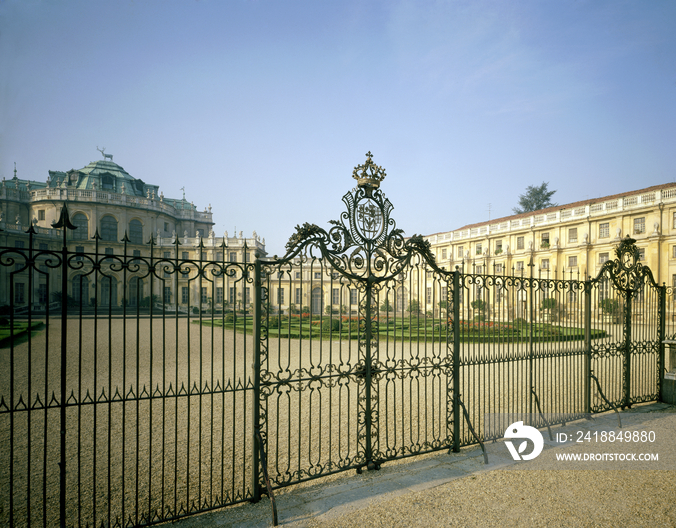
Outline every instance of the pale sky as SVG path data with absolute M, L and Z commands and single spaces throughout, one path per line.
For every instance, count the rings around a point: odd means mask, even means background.
M 437 1 L 166 1 L 76 1 L 0 0 L 0 177 L 12 178 L 15 161 L 20 178 L 45 181 L 49 170 L 79 169 L 102 157 L 95 147 L 104 147 L 130 175 L 159 186 L 167 197 L 181 198 L 181 186 L 200 211 L 212 204 L 216 234 L 255 231 L 266 240 L 268 254 L 282 254 L 295 225 L 310 222 L 324 227 L 343 212 L 342 195 L 356 185 L 350 174 L 370 150 L 388 174 L 381 187 L 394 206 L 393 217 L 407 235 L 436 233 L 483 221 L 499 217 L 509 215 L 527 186 L 548 182 L 557 191 L 552 200 L 562 204 L 676 181 L 676 1 Z

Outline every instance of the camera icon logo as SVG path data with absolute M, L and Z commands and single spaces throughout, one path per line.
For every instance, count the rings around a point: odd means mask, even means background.
M 529 426 L 525 426 L 522 421 L 511 423 L 507 428 L 504 435 L 504 439 L 525 439 L 519 445 L 518 449 L 515 448 L 511 440 L 505 440 L 505 443 L 512 457 L 515 461 L 526 460 L 531 460 L 535 458 L 543 451 L 544 441 L 542 434 L 536 428 Z M 534 447 L 530 454 L 520 455 L 527 449 L 527 440 L 531 441 Z

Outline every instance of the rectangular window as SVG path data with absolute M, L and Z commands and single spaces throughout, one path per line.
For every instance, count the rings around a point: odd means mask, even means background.
M 609 253 L 605 252 L 607 253 L 600 253 L 599 256 L 599 263 L 602 264 L 608 261 L 609 259 Z
M 523 236 L 519 236 L 521 237 L 517 237 L 517 249 L 521 250 L 524 249 L 524 240 L 525 240 Z
M 245 296 L 245 301 L 247 305 L 251 303 L 250 291 L 250 287 L 246 287 Z
M 47 285 L 43 283 L 44 284 L 39 284 L 38 291 L 38 302 L 41 304 L 46 304 L 47 302 Z
M 672 258 L 676 259 L 676 246 L 672 246 Z
M 229 261 L 232 262 L 237 262 L 237 256 L 236 252 L 230 252 L 229 255 Z
M 164 222 L 164 230 L 165 232 L 169 232 L 169 224 L 168 222 Z
M 568 266 L 569 268 L 573 268 L 577 267 L 577 256 L 569 256 L 568 259 Z
M 476 274 L 481 274 L 483 271 L 483 267 L 481 266 L 476 266 L 475 271 Z
M 636 234 L 641 234 L 645 233 L 645 217 L 641 217 L 639 218 L 635 218 L 634 221 L 634 226 L 633 233 Z
M 445 248 L 443 249 L 442 250 L 442 260 L 446 260 L 447 258 L 447 249 Z
M 202 287 L 201 290 L 201 303 L 207 303 L 207 287 Z
M 15 299 L 14 300 L 15 304 L 24 304 L 25 302 L 25 284 L 23 283 L 17 283 L 16 282 L 14 291 L 15 295 Z
M 235 305 L 236 301 L 236 292 L 234 287 L 230 287 L 229 290 L 229 304 L 234 305 Z
M 503 251 L 502 245 L 502 241 L 497 241 L 495 247 L 495 254 L 498 255 L 502 253 Z
M 165 286 L 163 290 L 164 298 L 163 302 L 166 304 L 170 304 L 171 302 L 171 287 L 169 286 Z
M 599 238 L 607 238 L 610 236 L 609 227 L 609 223 L 602 223 L 600 224 L 599 225 Z
M 182 260 L 189 260 L 189 252 L 183 251 L 182 254 Z
M 464 257 L 464 246 L 458 246 L 457 250 L 457 254 L 459 259 L 463 259 Z
M 302 289 L 300 288 L 296 288 L 295 291 L 295 303 L 299 308 L 301 304 L 302 306 Z
M 24 248 L 24 241 L 22 240 L 15 240 L 14 247 L 17 248 Z
M 200 255 L 201 260 L 207 260 L 207 253 L 201 250 Z
M 340 303 L 340 290 L 337 288 L 333 288 L 332 291 L 332 304 L 335 305 L 339 305 Z
M 277 291 L 277 304 L 281 305 L 284 304 L 284 288 L 278 288 Z
M 353 305 L 357 305 L 358 303 L 358 290 L 356 289 L 350 289 L 350 304 Z
M 432 302 L 432 289 L 431 287 L 427 287 L 426 290 L 426 304 L 431 304 Z
M 45 219 L 45 210 L 38 210 L 38 220 L 40 221 L 44 221 Z
M 197 229 L 197 233 L 200 239 L 204 237 L 204 229 Z
M 672 226 L 675 230 L 676 228 L 676 212 L 673 213 Z
M 216 303 L 218 304 L 222 304 L 223 302 L 223 287 L 217 287 L 216 290 Z
M 215 253 L 215 260 L 219 262 L 222 262 L 223 260 L 223 252 L 219 252 L 221 251 Z
M 520 261 L 516 263 L 516 270 L 519 271 L 523 271 L 524 269 L 524 262 L 522 261 Z
M 48 244 L 46 243 L 39 243 L 39 249 L 42 250 L 48 250 Z
M 82 255 L 84 254 L 84 246 L 76 246 L 76 255 L 79 255 L 74 259 L 77 261 L 82 261 L 83 259 Z
M 113 248 L 105 248 L 105 250 L 104 250 L 106 255 L 113 255 Z M 112 258 L 106 258 L 106 262 L 109 262 L 113 260 Z
M 639 261 L 645 261 L 645 248 L 639 248 Z
M 321 279 L 321 272 L 314 272 L 314 279 Z
M 244 262 L 247 263 L 250 261 L 250 254 L 247 252 L 245 252 L 244 255 Z
M 568 242 L 571 243 L 576 243 L 578 239 L 577 228 L 570 228 L 568 231 Z
M 501 263 L 495 265 L 495 273 L 503 273 L 504 271 L 504 265 Z
M 301 277 L 301 273 L 297 271 L 296 273 L 295 271 L 295 279 L 300 279 Z
M 542 259 L 541 262 L 541 269 L 549 269 L 549 259 Z
M 188 304 L 189 300 L 189 287 L 185 286 L 184 285 L 181 289 L 181 300 L 182 304 Z
M 475 253 L 478 255 L 481 255 L 482 253 L 482 244 L 480 243 L 476 243 L 475 249 Z
M 547 249 L 545 248 L 549 248 L 550 244 L 549 239 L 549 233 L 542 233 L 541 240 L 541 247 Z

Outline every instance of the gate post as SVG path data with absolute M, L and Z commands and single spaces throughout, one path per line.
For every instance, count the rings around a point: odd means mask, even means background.
M 454 437 L 453 446 L 453 451 L 458 452 L 460 448 L 460 408 L 459 403 L 460 363 L 460 334 L 460 297 L 459 293 L 460 281 L 460 273 L 457 266 L 453 275 L 453 367 L 452 371 L 453 379 L 453 433 Z
M 658 288 L 659 294 L 659 318 L 658 341 L 659 345 L 658 370 L 658 400 L 662 402 L 662 395 L 664 376 L 665 354 L 665 346 L 664 342 L 666 338 L 666 287 L 664 284 Z
M 254 399 L 252 413 L 252 424 L 253 428 L 252 443 L 253 448 L 252 453 L 252 478 L 253 502 L 258 502 L 261 497 L 260 472 L 260 463 L 259 450 L 263 447 L 259 443 L 260 415 L 260 372 L 261 368 L 260 353 L 261 349 L 260 345 L 261 329 L 261 310 L 262 298 L 261 261 L 257 258 L 254 264 L 255 275 L 254 276 L 254 354 L 253 375 Z M 246 263 L 244 272 L 246 273 Z
M 371 342 L 372 334 L 371 315 L 372 293 L 372 285 L 370 281 L 366 281 L 365 328 L 365 391 L 365 446 L 365 460 L 368 469 L 377 468 L 377 465 L 373 461 L 373 439 L 372 435 L 373 405 L 371 392 L 372 374 Z
M 625 294 L 626 295 L 625 318 L 625 332 L 624 355 L 624 392 L 622 407 L 622 409 L 631 406 L 630 400 L 631 390 L 631 346 L 632 332 L 631 323 L 632 301 L 631 302 L 632 294 L 631 289 L 628 289 Z
M 584 408 L 586 414 L 591 414 L 591 384 L 592 380 L 591 376 L 592 372 L 591 365 L 591 292 L 592 284 L 589 277 L 585 280 L 584 287 L 585 298 L 584 301 L 584 332 L 585 348 L 584 373 L 585 377 Z

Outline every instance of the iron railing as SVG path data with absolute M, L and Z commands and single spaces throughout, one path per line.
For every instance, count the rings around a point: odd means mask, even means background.
M 118 254 L 101 253 L 98 234 L 84 253 L 66 239 L 71 227 L 65 207 L 59 225 L 64 237 L 61 249 L 42 249 L 38 232 L 28 228 L 23 247 L 0 247 L 0 283 L 7 297 L 5 328 L 28 328 L 24 335 L 4 338 L 0 351 L 0 464 L 8 470 L 0 475 L 0 524 L 14 526 L 141 526 L 155 524 L 245 501 L 256 501 L 274 489 L 350 469 L 375 469 L 390 460 L 441 450 L 453 450 L 492 439 L 484 424 L 484 414 L 549 416 L 533 425 L 544 427 L 577 416 L 659 399 L 664 362 L 663 338 L 674 335 L 672 291 L 655 283 L 649 270 L 638 262 L 635 243 L 626 239 L 596 278 L 557 280 L 533 269 L 489 274 L 485 266 L 450 270 L 440 269 L 422 237 L 405 238 L 390 216 L 392 206 L 377 187 L 385 173 L 368 158 L 354 173 L 360 186 L 343 197 L 348 210 L 326 231 L 309 223 L 296 229 L 284 258 L 239 263 L 205 258 L 203 246 L 158 248 L 152 239 L 142 248 L 123 238 Z

